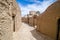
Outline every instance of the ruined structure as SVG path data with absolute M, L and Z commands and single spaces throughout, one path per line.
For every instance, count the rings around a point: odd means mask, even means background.
M 33 23 L 34 21 L 33 25 L 37 27 L 37 22 L 39 18 L 38 18 L 40 14 L 40 12 L 38 10 L 35 15 L 33 17 Z
M 22 21 L 29 24 L 29 25 L 35 27 L 33 26 L 37 26 L 37 21 L 38 17 L 40 14 L 40 12 L 38 11 L 30 11 L 28 15 L 26 16 L 28 17 L 23 16 L 25 17 L 22 17 Z
M 57 37 L 60 38 L 60 37 L 56 36 L 59 34 L 60 36 L 59 32 L 60 34 L 59 28 L 60 30 L 60 25 L 59 27 L 60 23 L 60 22 L 59 18 L 60 20 L 60 1 L 58 1 L 49 6 L 45 12 L 41 14 L 40 15 L 38 20 L 38 24 L 37 27 L 38 25 L 37 30 L 38 30 L 42 33 L 54 39 L 54 40 L 58 40 Z M 59 40 L 60 40 L 60 39 L 59 38 Z M 59 21 L 58 21 L 58 20 L 59 20 Z
M 18 6 L 17 5 L 17 4 L 15 0 L 0 0 L 0 40 L 13 40 L 13 39 L 12 35 L 13 37 L 13 28 L 15 28 L 17 29 L 14 29 L 14 32 L 16 30 L 17 32 L 17 30 L 20 26 L 21 19 L 20 16 L 20 11 Z
M 34 17 L 33 17 L 36 13 L 36 11 L 30 11 L 29 14 L 29 24 L 30 26 L 34 26 Z
M 23 17 L 22 18 L 22 22 L 27 23 L 29 22 L 28 18 L 29 17 L 25 16 Z

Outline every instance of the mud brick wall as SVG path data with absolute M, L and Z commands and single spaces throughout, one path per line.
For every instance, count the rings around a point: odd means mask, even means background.
M 32 26 L 33 26 L 33 17 L 29 17 L 29 25 Z
M 38 25 L 37 30 L 38 30 L 42 33 L 54 39 L 56 39 L 57 31 L 58 27 L 57 23 L 59 18 L 60 18 L 60 1 L 58 1 L 54 3 L 48 7 L 46 11 L 42 14 L 41 13 L 38 19 Z
M 14 16 L 16 16 L 19 15 L 20 18 L 20 15 L 19 14 L 20 12 L 18 6 L 16 6 L 17 5 L 15 0 L 0 0 L 0 40 L 13 40 L 13 28 L 15 27 L 13 25 L 14 25 L 14 21 L 15 19 L 13 18 L 13 15 L 14 17 L 17 18 L 18 21 L 18 18 Z M 18 12 L 16 13 L 16 12 Z M 16 9 L 17 8 L 17 9 Z M 17 10 L 17 11 L 16 10 Z M 17 13 L 18 13 L 18 14 Z M 19 19 L 20 20 L 20 19 Z M 17 24 L 16 25 L 17 25 Z
M 35 14 L 33 17 L 33 26 L 37 26 L 38 18 L 37 14 L 36 16 Z M 39 15 L 40 15 L 40 14 L 39 13 Z

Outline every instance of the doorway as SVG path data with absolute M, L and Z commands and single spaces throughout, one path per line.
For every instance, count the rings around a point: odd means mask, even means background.
M 12 16 L 13 22 L 13 32 L 15 32 L 15 16 Z
M 60 40 L 60 19 L 58 19 L 58 24 L 57 35 L 57 39 L 55 40 Z

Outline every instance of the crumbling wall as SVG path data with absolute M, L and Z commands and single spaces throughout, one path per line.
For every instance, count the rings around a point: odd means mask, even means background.
M 17 21 L 18 21 L 18 18 L 16 17 L 17 15 L 21 16 L 19 15 L 20 12 L 18 7 L 16 3 L 15 0 L 0 0 L 0 40 L 13 40 L 13 37 L 12 37 L 13 36 L 13 25 L 14 25 L 14 21 L 15 20 L 14 17 L 16 18 Z M 16 11 L 16 10 L 18 10 Z M 15 16 L 13 17 L 13 16 Z M 17 14 L 18 13 L 18 14 Z M 20 19 L 19 20 L 20 20 Z M 20 21 L 19 21 L 20 22 Z M 16 25 L 17 25 L 17 24 Z

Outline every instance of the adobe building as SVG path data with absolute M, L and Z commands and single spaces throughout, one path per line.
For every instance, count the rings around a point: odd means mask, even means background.
M 29 14 L 27 14 L 27 19 L 26 17 L 27 21 L 26 23 L 29 24 Z
M 25 22 L 25 17 L 22 17 L 22 22 Z
M 36 13 L 36 11 L 30 11 L 29 14 L 29 25 L 34 26 L 34 17 L 33 17 Z
M 37 10 L 35 15 L 33 15 L 33 25 L 36 26 L 37 26 L 38 16 L 39 18 L 40 12 L 38 11 Z
M 40 12 L 38 11 L 30 11 L 26 18 L 24 17 L 22 17 L 22 19 L 23 21 L 31 26 L 37 26 L 37 18 L 40 14 Z
M 18 6 L 17 5 L 16 1 L 14 0 L 0 0 L 0 40 L 13 40 L 13 31 L 14 29 L 12 28 L 15 28 L 16 32 L 20 26 L 21 19 L 20 16 L 20 11 Z M 17 23 L 17 24 L 16 25 L 16 23 Z
M 28 23 L 28 18 L 29 17 L 25 16 L 23 17 L 22 18 L 22 22 L 29 24 Z
M 37 15 L 34 15 L 33 18 L 33 26 L 36 26 L 37 20 L 36 22 L 37 18 Z
M 36 14 L 36 11 L 29 11 L 29 15 L 33 15 L 32 16 Z
M 21 25 L 21 12 L 20 8 L 16 2 L 17 1 L 14 2 L 13 0 L 13 4 L 12 8 L 13 6 L 12 13 L 13 20 L 15 24 L 14 23 L 15 27 L 13 27 L 14 29 L 14 31 L 18 31 Z
M 60 37 L 58 37 L 60 35 L 60 30 L 59 29 L 60 29 L 60 1 L 58 1 L 49 6 L 46 11 L 44 13 L 40 14 L 40 16 L 39 16 L 38 25 L 37 25 L 38 26 L 37 29 L 39 31 L 42 33 L 54 39 L 54 40 L 58 40 L 59 39 L 60 40 Z M 58 38 L 57 38 L 58 37 Z
M 29 14 L 26 15 L 22 17 L 22 22 L 29 24 Z
M 33 16 L 31 15 L 29 15 L 29 25 L 32 26 L 33 26 Z

